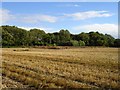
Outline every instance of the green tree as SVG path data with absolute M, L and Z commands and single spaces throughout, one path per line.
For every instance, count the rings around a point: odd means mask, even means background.
M 48 33 L 49 35 L 49 40 L 50 38 L 49 42 L 50 44 L 54 44 L 55 42 L 55 35 L 52 33 Z
M 78 37 L 78 42 L 80 40 L 84 41 L 86 45 L 89 45 L 89 40 L 90 38 L 88 34 L 83 32 L 79 34 Z
M 15 26 L 11 26 L 5 25 L 7 26 L 2 26 L 2 30 L 5 30 L 1 33 L 3 34 L 3 39 L 5 37 L 4 34 L 8 35 L 7 36 L 7 38 L 10 38 L 10 36 L 13 40 L 15 46 L 19 46 L 27 44 L 26 43 L 27 31 L 23 29 L 19 28 Z M 3 40 L 4 42 L 4 39 Z
M 71 33 L 67 30 L 65 30 L 63 29 L 58 32 L 52 33 L 48 33 L 46 34 L 43 30 L 37 29 L 31 29 L 30 31 L 24 30 L 26 29 L 19 28 L 15 26 L 11 26 L 5 25 L 6 26 L 1 26 L 0 29 L 0 40 L 2 36 L 2 42 L 1 41 L 0 44 L 2 43 L 2 45 L 5 46 L 26 46 L 31 45 L 29 46 L 36 45 L 52 45 L 69 46 L 80 46 L 78 45 L 83 46 L 85 45 L 90 46 L 110 46 L 110 47 L 114 46 L 118 47 L 119 45 L 119 39 L 115 39 L 115 38 L 108 34 L 105 34 L 105 35 L 101 33 L 97 32 L 93 32 L 85 33 L 83 32 L 79 34 L 69 34 Z
M 89 42 L 90 44 L 88 45 L 93 46 L 106 46 L 107 42 L 107 41 L 106 37 L 102 34 L 98 32 L 89 32 L 90 39 Z
M 44 45 L 48 45 L 51 44 L 51 38 L 49 34 L 45 34 L 43 37 Z
M 107 40 L 107 46 L 111 46 L 109 47 L 114 46 L 115 38 L 108 34 L 105 34 L 105 36 Z
M 114 44 L 115 47 L 120 47 L 120 39 L 115 39 Z
M 81 40 L 79 42 L 79 46 L 85 46 L 85 42 Z
M 11 34 L 4 30 L 2 30 L 2 43 L 3 47 L 6 46 L 10 46 L 14 45 L 14 38 Z
M 43 38 L 45 34 L 46 33 L 42 30 L 38 29 L 32 29 L 29 31 L 29 35 L 30 45 L 40 45 L 44 43 L 43 40 L 44 42 Z
M 60 36 L 58 32 L 54 32 L 56 33 L 53 33 L 54 37 L 54 43 L 57 45 L 59 45 L 60 41 Z
M 63 30 L 63 29 L 59 31 L 59 35 L 61 35 L 59 37 L 61 38 L 59 38 L 61 42 L 66 42 L 70 40 L 70 32 L 67 30 Z

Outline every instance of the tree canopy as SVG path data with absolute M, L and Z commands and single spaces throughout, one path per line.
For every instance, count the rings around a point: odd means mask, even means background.
M 116 47 L 120 47 L 120 39 L 116 39 L 110 35 L 108 34 L 104 34 L 97 32 L 91 32 L 87 33 L 83 32 L 78 34 L 72 34 L 66 29 L 62 29 L 58 32 L 50 33 L 45 33 L 45 31 L 44 30 L 36 29 L 32 29 L 28 31 L 24 29 L 16 27 L 17 26 L 12 26 L 4 25 L 6 26 L 1 26 L 0 29 L 0 33 L 2 30 L 2 33 L 0 34 L 2 37 L 2 39 L 0 43 L 1 43 L 3 47 L 8 46 L 47 46 L 45 45 L 50 46 L 50 45 L 67 46 L 101 46 Z

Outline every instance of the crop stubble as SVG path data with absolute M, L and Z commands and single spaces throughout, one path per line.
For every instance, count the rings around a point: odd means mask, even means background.
M 116 48 L 102 48 L 98 47 L 94 48 L 87 47 L 89 48 L 79 48 L 59 49 L 49 49 L 29 48 L 3 48 L 2 59 L 3 59 L 2 63 L 3 87 L 7 87 L 11 88 L 12 87 L 23 88 L 28 88 L 32 87 L 36 89 L 37 88 L 119 88 L 118 82 L 119 84 L 119 80 L 118 74 L 119 76 L 118 69 L 118 49 Z

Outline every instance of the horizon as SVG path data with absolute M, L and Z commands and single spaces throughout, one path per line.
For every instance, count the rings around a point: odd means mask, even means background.
M 82 32 L 86 32 L 87 33 L 92 31 L 95 32 L 97 31 L 104 34 L 109 34 L 113 36 L 114 38 L 118 38 L 118 7 L 117 2 L 100 2 L 102 3 L 94 2 L 43 2 L 18 2 L 3 2 L 2 4 L 2 8 L 0 8 L 0 13 L 2 13 L 2 25 L 5 25 L 16 26 L 27 30 L 35 28 L 45 30 L 46 33 L 50 33 L 57 32 L 62 29 L 66 29 L 70 31 L 73 34 L 77 34 Z

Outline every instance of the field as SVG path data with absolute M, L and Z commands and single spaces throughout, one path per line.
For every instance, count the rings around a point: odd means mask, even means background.
M 31 88 L 35 89 L 42 88 L 105 88 L 103 89 L 110 88 L 119 88 L 118 82 L 119 84 L 118 75 L 119 75 L 118 70 L 118 48 L 113 48 L 93 47 L 84 47 L 86 48 L 82 48 L 52 49 L 32 48 L 3 48 L 2 51 L 2 87 L 5 88 Z

